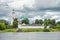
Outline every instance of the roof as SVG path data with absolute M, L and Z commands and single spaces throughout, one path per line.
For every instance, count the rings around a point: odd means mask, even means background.
M 25 16 L 21 16 L 17 17 L 20 19 L 27 18 Z
M 40 24 L 27 24 L 25 25 L 21 25 L 24 26 L 43 26 Z

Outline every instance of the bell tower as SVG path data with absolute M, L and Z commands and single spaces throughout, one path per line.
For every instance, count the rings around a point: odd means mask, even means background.
M 17 16 L 14 9 L 12 11 L 12 17 L 13 19 L 17 18 Z
M 17 19 L 17 16 L 14 9 L 13 8 L 11 15 L 11 26 L 13 23 L 13 21 L 16 17 Z

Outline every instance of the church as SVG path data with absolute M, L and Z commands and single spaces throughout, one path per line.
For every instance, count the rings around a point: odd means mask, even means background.
M 18 20 L 18 28 L 44 28 L 44 25 L 36 24 L 25 24 L 23 23 L 22 25 L 22 19 L 27 18 L 24 16 L 19 16 L 19 18 L 16 14 L 14 9 L 13 9 L 12 13 L 12 17 L 11 20 L 12 18 L 11 24 L 12 24 L 14 19 L 17 18 Z M 48 26 L 48 28 L 49 28 L 49 27 Z

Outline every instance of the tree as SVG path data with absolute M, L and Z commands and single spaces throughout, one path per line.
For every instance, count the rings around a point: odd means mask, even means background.
M 39 20 L 37 18 L 35 21 L 35 24 L 39 24 Z
M 56 24 L 55 19 L 51 19 L 53 20 L 50 20 L 49 24 L 50 28 L 53 28 Z
M 43 20 L 40 19 L 39 22 L 39 24 L 43 25 L 41 24 L 43 24 Z
M 45 19 L 44 21 L 44 25 L 47 26 L 48 26 L 49 22 L 48 19 Z
M 16 17 L 13 22 L 13 28 L 17 28 L 18 26 L 18 21 Z
M 60 21 L 58 21 L 54 27 L 54 29 L 59 29 L 60 31 Z
M 2 30 L 6 29 L 6 25 L 4 23 L 0 23 L 0 30 Z
M 47 28 L 47 27 L 50 23 L 50 19 L 45 19 L 44 21 L 44 25 L 45 27 L 43 28 Z
M 54 18 L 52 21 L 51 19 L 51 25 L 55 25 L 56 23 Z
M 29 24 L 29 22 L 28 18 L 24 18 L 22 21 L 22 25 L 24 22 L 25 24 Z
M 60 31 L 60 24 L 58 24 L 52 28 L 56 29 L 59 29 Z
M 9 23 L 5 20 L 0 20 L 0 30 L 2 30 L 6 29 L 6 28 L 8 24 Z
M 57 24 L 60 24 L 60 21 L 58 21 Z
M 55 19 L 51 20 L 49 19 L 45 19 L 44 22 L 45 27 L 48 26 L 52 27 L 51 28 L 55 26 L 56 22 L 55 23 Z
M 0 23 L 5 23 L 3 24 L 8 25 L 8 22 L 5 20 L 0 20 Z
M 0 23 L 0 30 L 2 30 L 6 29 L 6 25 L 4 23 Z

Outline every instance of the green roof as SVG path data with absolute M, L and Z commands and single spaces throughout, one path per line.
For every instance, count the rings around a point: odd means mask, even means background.
M 19 16 L 19 19 L 26 18 L 25 16 Z

